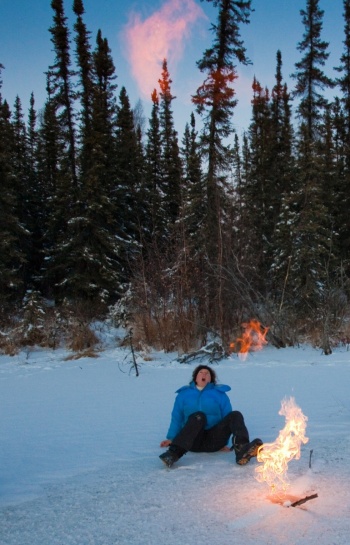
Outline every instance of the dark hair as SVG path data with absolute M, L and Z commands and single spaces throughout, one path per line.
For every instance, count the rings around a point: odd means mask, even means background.
M 198 374 L 201 370 L 205 369 L 208 370 L 211 376 L 211 382 L 214 384 L 218 383 L 217 382 L 217 377 L 215 372 L 211 367 L 204 365 L 198 365 L 194 370 L 192 376 L 192 381 L 195 382 Z

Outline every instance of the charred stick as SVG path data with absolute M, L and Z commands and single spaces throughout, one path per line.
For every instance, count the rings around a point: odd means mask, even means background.
M 295 507 L 303 504 L 312 499 L 314 499 L 318 497 L 318 493 L 311 495 L 296 501 L 290 504 L 292 505 L 289 506 L 294 507 Z

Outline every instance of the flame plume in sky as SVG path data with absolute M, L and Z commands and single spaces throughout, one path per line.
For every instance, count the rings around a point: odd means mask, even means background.
M 158 81 L 161 75 L 162 62 L 166 58 L 172 70 L 183 54 L 185 41 L 190 35 L 191 26 L 199 19 L 206 17 L 202 9 L 196 4 L 195 0 L 168 0 L 155 12 L 145 20 L 141 20 L 140 15 L 135 13 L 131 16 L 128 24 L 125 29 L 124 35 L 126 43 L 127 55 L 131 68 L 132 73 L 144 98 L 150 99 L 153 89 L 158 87 Z
M 279 433 L 278 438 L 272 443 L 265 443 L 258 453 L 257 460 L 262 463 L 255 469 L 256 473 L 256 477 L 259 482 L 265 482 L 270 486 L 272 494 L 278 494 L 286 491 L 289 485 L 287 477 L 288 465 L 291 460 L 300 458 L 301 448 L 302 443 L 307 443 L 308 439 L 305 435 L 306 427 L 308 418 L 303 413 L 301 409 L 295 402 L 295 398 L 291 397 L 283 399 L 279 414 L 285 417 L 286 421 L 285 426 Z

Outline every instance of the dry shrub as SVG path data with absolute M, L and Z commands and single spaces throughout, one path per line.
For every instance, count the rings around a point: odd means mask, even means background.
M 40 346 L 44 335 L 43 329 L 34 325 L 31 327 L 22 327 L 22 323 L 20 322 L 17 324 L 12 323 L 10 327 L 7 328 L 5 332 L 3 330 L 0 339 L 0 352 L 11 356 L 17 354 L 21 349 L 21 348 L 34 346 L 36 345 Z
M 190 248 L 182 243 L 177 245 L 174 239 L 167 248 L 158 247 L 156 242 L 148 249 L 146 257 L 141 256 L 127 294 L 122 309 L 134 331 L 134 341 L 144 342 L 148 345 L 168 352 L 176 350 L 187 352 L 198 345 L 197 340 L 201 338 L 202 333 L 198 324 L 203 321 L 198 318 L 200 305 L 198 303 L 200 287 L 200 272 L 192 258 Z
M 91 304 L 69 304 L 65 303 L 59 307 L 42 304 L 38 298 L 34 299 L 35 292 L 32 292 L 28 298 L 24 307 L 17 310 L 15 317 L 9 315 L 7 321 L 2 320 L 0 324 L 0 353 L 11 355 L 15 354 L 23 347 L 37 346 L 54 349 L 63 344 L 75 352 L 82 354 L 86 353 L 91 358 L 92 349 L 100 342 L 90 325 L 94 317 Z M 33 304 L 39 301 L 41 305 Z
M 67 347 L 75 352 L 81 353 L 86 350 L 91 349 L 99 343 L 99 340 L 95 333 L 92 331 L 88 324 L 84 323 L 76 323 L 71 326 L 69 333 L 69 336 L 67 340 Z
M 1 307 L 0 308 L 0 354 L 4 354 L 6 355 L 13 356 L 17 354 L 19 350 L 15 343 L 13 338 L 12 331 L 14 327 L 12 316 Z
M 53 344 L 54 338 L 50 328 L 46 327 L 46 323 L 37 327 L 35 326 L 23 328 L 21 323 L 13 327 L 0 337 L 0 352 L 9 355 L 17 354 L 22 348 L 27 347 L 40 346 L 46 348 L 56 348 Z
M 142 348 L 144 343 L 157 349 L 162 349 L 168 352 L 174 350 L 176 333 L 174 331 L 174 326 L 169 317 L 163 319 L 157 318 L 152 318 L 147 314 L 142 314 L 134 317 L 134 331 L 133 342 L 136 349 L 139 350 Z
M 350 323 L 345 323 L 341 329 L 338 333 L 338 334 L 333 337 L 333 342 L 335 345 L 346 346 L 349 350 L 350 346 Z
M 14 341 L 11 335 L 4 334 L 6 335 L 0 335 L 0 353 L 6 355 L 12 356 L 16 355 L 19 351 L 19 348 Z
M 142 342 L 157 349 L 162 349 L 168 352 L 176 350 L 183 352 L 187 352 L 196 347 L 198 338 L 196 328 L 193 321 L 183 314 L 179 315 L 174 312 L 168 312 L 161 314 L 154 314 L 152 315 L 144 313 L 137 314 L 134 318 L 134 331 L 133 340 L 134 344 L 137 349 L 143 348 Z
M 66 325 L 62 320 L 62 317 L 58 309 L 53 309 L 46 314 L 45 322 L 43 330 L 43 337 L 40 346 L 44 348 L 49 348 L 54 350 L 60 346 L 61 342 L 65 337 Z
M 45 337 L 44 331 L 42 327 L 38 328 L 34 327 L 26 331 L 24 335 L 20 334 L 16 344 L 22 347 L 29 346 L 42 346 L 43 341 Z
M 98 358 L 99 354 L 91 348 L 79 352 L 68 356 L 63 360 L 66 361 L 73 360 L 77 360 L 83 358 Z
M 92 321 L 99 315 L 100 309 L 87 301 L 81 301 L 73 304 L 65 301 L 59 310 L 60 326 L 63 332 L 66 347 L 75 352 L 82 353 L 91 349 L 97 345 L 100 341 L 96 334 L 90 327 Z

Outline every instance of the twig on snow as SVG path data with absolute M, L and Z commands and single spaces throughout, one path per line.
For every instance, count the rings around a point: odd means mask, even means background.
M 311 469 L 312 465 L 311 463 L 313 451 L 313 449 L 310 450 L 309 465 L 309 469 Z
M 318 494 L 316 493 L 309 496 L 307 496 L 294 502 L 290 504 L 290 507 L 295 507 L 303 504 L 310 500 L 314 499 L 318 497 Z

